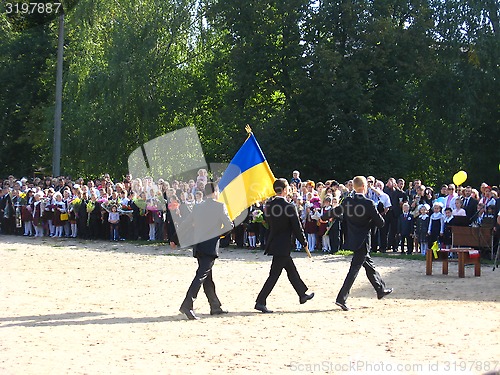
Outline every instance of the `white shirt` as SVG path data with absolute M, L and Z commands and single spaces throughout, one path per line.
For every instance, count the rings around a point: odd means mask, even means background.
M 379 199 L 383 204 L 385 209 L 386 208 L 390 208 L 392 205 L 390 199 L 390 198 L 387 194 L 382 192 L 379 197 Z
M 466 211 L 462 208 L 460 209 L 454 209 L 452 212 L 452 216 L 466 216 Z

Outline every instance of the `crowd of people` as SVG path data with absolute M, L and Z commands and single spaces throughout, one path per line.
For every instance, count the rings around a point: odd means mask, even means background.
M 187 216 L 192 207 L 203 200 L 203 189 L 208 179 L 206 170 L 199 170 L 197 178 L 187 182 L 179 181 L 168 182 L 161 179 L 154 181 L 151 177 L 135 178 L 128 174 L 121 182 L 113 182 L 108 174 L 104 174 L 101 178 L 85 181 L 81 178 L 74 180 L 65 176 L 28 179 L 24 178 L 18 179 L 11 175 L 2 182 L 2 189 L 0 197 L 0 212 L 1 220 L 0 233 L 39 237 L 77 237 L 85 239 L 108 239 L 112 241 L 127 240 L 167 241 L 174 247 L 179 245 L 175 228 L 182 218 Z
M 425 255 L 427 249 L 437 242 L 439 247 L 451 247 L 451 225 L 476 226 L 489 226 L 493 228 L 500 223 L 498 217 L 500 204 L 498 187 L 482 183 L 479 191 L 469 186 L 456 186 L 452 183 L 442 185 L 437 192 L 431 187 L 423 185 L 421 180 L 416 179 L 407 186 L 404 179 L 390 178 L 385 182 L 368 175 L 367 180 L 368 187 L 366 196 L 373 201 L 385 222 L 383 228 L 371 227 L 371 252 L 385 252 L 390 251 L 411 254 L 415 251 Z M 301 181 L 299 171 L 294 171 L 291 183 L 293 190 L 291 198 L 299 211 L 308 240 L 309 248 L 325 252 L 334 253 L 342 248 L 346 229 L 343 224 L 341 215 L 332 217 L 326 213 L 338 206 L 344 198 L 353 194 L 351 179 L 342 185 L 335 180 L 328 180 L 324 182 Z M 301 247 L 297 242 L 297 251 Z
M 203 201 L 204 188 L 209 179 L 207 171 L 200 168 L 196 177 L 187 181 L 166 181 L 162 179 L 155 181 L 150 177 L 139 178 L 127 175 L 119 182 L 113 182 L 108 173 L 99 178 L 86 181 L 63 176 L 39 178 L 17 178 L 11 175 L 1 181 L 0 206 L 0 233 L 39 237 L 76 237 L 87 239 L 166 241 L 173 248 L 180 245 L 175 229 L 196 205 Z M 443 247 L 451 245 L 450 225 L 493 226 L 499 221 L 499 188 L 483 182 L 478 191 L 470 186 L 456 186 L 451 183 L 442 185 L 437 191 L 416 179 L 407 186 L 404 179 L 389 178 L 384 182 L 372 176 L 367 176 L 368 190 L 366 196 L 373 201 L 385 221 L 383 228 L 371 228 L 371 251 L 412 253 L 417 252 L 423 254 L 436 242 Z M 329 211 L 338 206 L 344 198 L 353 194 L 352 180 L 340 183 L 332 178 L 323 182 L 302 180 L 298 171 L 294 171 L 289 179 L 291 190 L 288 200 L 296 207 L 305 233 L 310 251 L 334 253 L 342 249 L 346 230 L 341 215 L 328 215 Z M 252 206 L 237 219 L 238 223 L 230 235 L 223 238 L 222 247 L 234 242 L 239 247 L 264 248 L 268 229 L 263 213 L 265 201 Z M 297 252 L 303 249 L 302 243 L 292 238 L 291 243 Z

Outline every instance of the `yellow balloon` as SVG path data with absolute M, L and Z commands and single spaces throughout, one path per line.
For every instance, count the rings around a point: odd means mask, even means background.
M 464 171 L 459 171 L 453 176 L 453 180 L 454 184 L 458 186 L 463 184 L 467 179 L 467 173 Z

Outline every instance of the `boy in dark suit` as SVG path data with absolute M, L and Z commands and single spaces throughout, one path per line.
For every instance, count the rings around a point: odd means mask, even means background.
M 370 228 L 373 222 L 380 229 L 384 224 L 384 220 L 377 210 L 373 201 L 365 197 L 367 190 L 367 179 L 363 176 L 356 176 L 353 180 L 353 185 L 355 192 L 354 196 L 349 196 L 344 199 L 341 205 L 330 211 L 342 216 L 347 228 L 347 237 L 343 248 L 354 252 L 349 271 L 340 290 L 336 299 L 336 304 L 345 311 L 349 310 L 346 303 L 350 290 L 362 266 L 365 268 L 366 274 L 370 282 L 376 291 L 378 299 L 381 299 L 392 292 L 393 288 L 387 289 L 380 275 L 376 270 L 373 262 L 369 254 L 370 246 Z
M 284 268 L 287 272 L 288 278 L 299 297 L 299 302 L 302 304 L 313 298 L 314 293 L 306 294 L 307 287 L 300 277 L 293 261 L 290 255 L 291 249 L 291 238 L 293 233 L 296 239 L 301 243 L 303 247 L 307 247 L 307 242 L 301 225 L 299 219 L 297 211 L 293 204 L 286 201 L 289 189 L 288 183 L 286 179 L 280 178 L 275 181 L 273 186 L 276 196 L 266 204 L 264 212 L 266 222 L 269 224 L 269 235 L 266 243 L 265 254 L 273 256 L 270 273 L 268 278 L 265 283 L 256 300 L 255 309 L 265 313 L 273 313 L 266 306 L 266 299 L 271 292 L 279 278 Z
M 407 254 L 411 255 L 413 251 L 414 224 L 415 224 L 413 215 L 409 211 L 410 207 L 408 203 L 404 203 L 402 207 L 404 212 L 399 216 L 398 225 L 398 233 L 400 237 L 400 243 L 401 253 L 405 254 L 404 249 L 405 241 L 407 248 Z

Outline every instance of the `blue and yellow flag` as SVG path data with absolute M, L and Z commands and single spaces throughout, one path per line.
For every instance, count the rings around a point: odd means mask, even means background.
M 250 132 L 248 138 L 233 158 L 224 173 L 218 185 L 220 193 L 219 201 L 224 202 L 227 207 L 230 219 L 233 220 L 242 212 L 253 204 L 274 195 L 273 185 L 275 178 L 259 145 L 253 134 Z

